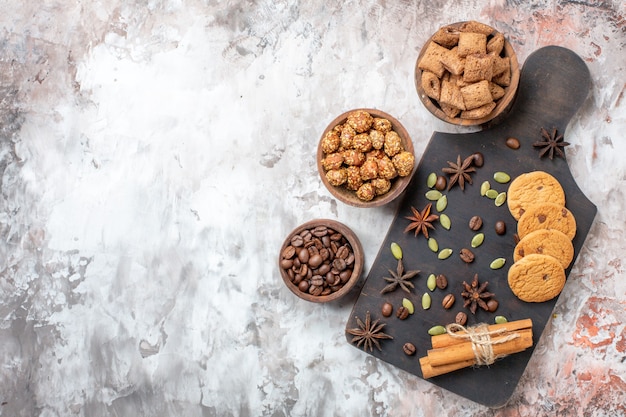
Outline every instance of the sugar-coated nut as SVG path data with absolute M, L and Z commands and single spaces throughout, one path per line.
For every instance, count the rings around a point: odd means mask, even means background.
M 327 132 L 322 140 L 321 147 L 324 154 L 328 154 L 336 152 L 340 145 L 341 141 L 338 132 L 332 131 Z
M 364 201 L 371 201 L 376 195 L 374 188 L 370 182 L 369 182 L 362 184 L 356 192 L 357 197 L 361 200 Z
M 376 195 L 382 195 L 386 194 L 390 189 L 391 187 L 391 181 L 387 179 L 381 178 L 376 178 L 371 180 L 371 184 L 374 188 Z
M 390 158 L 385 155 L 383 158 L 377 159 L 379 177 L 389 180 L 393 179 L 398 176 L 397 170 L 396 170 L 395 166 Z
M 385 137 L 384 150 L 388 157 L 392 157 L 399 153 L 399 152 L 403 151 L 403 147 L 401 139 L 399 135 L 395 131 L 391 131 L 386 133 Z
M 361 110 L 357 110 L 350 113 L 347 117 L 347 122 L 356 132 L 360 133 L 368 131 L 371 127 L 373 123 L 373 118 L 368 112 Z
M 409 175 L 412 171 L 415 161 L 414 155 L 412 153 L 405 151 L 401 151 L 392 158 L 393 164 L 397 172 L 400 177 L 405 177 Z
M 384 134 L 392 130 L 392 126 L 391 122 L 387 119 L 383 118 L 374 118 L 373 121 L 373 128 L 378 131 Z

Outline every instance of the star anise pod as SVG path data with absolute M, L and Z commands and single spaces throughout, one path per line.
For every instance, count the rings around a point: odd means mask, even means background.
M 404 231 L 405 233 L 412 230 L 415 230 L 415 237 L 421 232 L 427 238 L 429 238 L 429 234 L 428 229 L 435 229 L 432 223 L 440 217 L 435 214 L 430 214 L 432 203 L 428 203 L 424 209 L 420 212 L 412 206 L 410 207 L 413 215 L 404 217 L 412 222 L 406 227 Z
M 379 351 L 382 351 L 379 340 L 382 339 L 393 339 L 393 337 L 382 332 L 382 330 L 386 324 L 384 323 L 379 323 L 379 318 L 372 323 L 369 310 L 367 311 L 365 321 L 364 323 L 359 317 L 355 317 L 358 327 L 346 330 L 348 333 L 354 336 L 351 341 L 351 343 L 356 343 L 357 348 L 363 346 L 363 350 L 372 352 L 375 345 Z
M 449 190 L 457 183 L 462 190 L 464 190 L 465 182 L 472 184 L 472 179 L 469 173 L 475 172 L 475 168 L 472 166 L 473 160 L 473 156 L 471 155 L 466 158 L 461 162 L 461 155 L 457 155 L 457 162 L 455 163 L 448 161 L 447 162 L 449 166 L 442 169 L 443 172 L 450 175 L 450 180 L 447 189 Z
M 398 260 L 397 268 L 396 272 L 388 270 L 392 277 L 382 277 L 385 281 L 390 282 L 379 292 L 382 294 L 393 291 L 399 286 L 406 292 L 411 293 L 410 288 L 415 288 L 414 284 L 410 280 L 416 276 L 420 271 L 418 270 L 408 271 L 405 273 L 403 264 L 402 259 Z
M 470 310 L 474 315 L 479 305 L 483 310 L 488 311 L 488 307 L 485 301 L 496 295 L 486 291 L 488 280 L 480 284 L 478 280 L 478 274 L 475 274 L 471 284 L 467 284 L 464 280 L 462 283 L 464 290 L 461 294 L 465 301 L 463 306 L 467 309 L 468 305 Z
M 533 146 L 541 148 L 539 156 L 542 157 L 548 154 L 548 157 L 552 160 L 556 154 L 564 158 L 565 156 L 563 149 L 566 146 L 570 145 L 569 143 L 564 141 L 563 135 L 558 135 L 557 129 L 553 128 L 551 132 L 549 132 L 544 128 L 542 126 L 541 130 L 542 140 L 533 143 Z

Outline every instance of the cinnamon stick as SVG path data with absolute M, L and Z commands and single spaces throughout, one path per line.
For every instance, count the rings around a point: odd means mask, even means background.
M 424 356 L 419 359 L 423 377 L 426 379 L 437 376 L 475 365 L 475 360 L 473 359 L 440 366 L 432 366 L 427 356 Z
M 532 328 L 532 319 L 523 319 L 500 324 L 489 325 L 487 328 L 489 332 L 513 332 L 524 329 Z M 431 337 L 432 349 L 442 348 L 456 344 L 465 342 L 468 340 L 452 336 L 447 333 Z M 462 331 L 457 334 L 463 334 L 467 332 Z
M 427 354 L 429 362 L 431 366 L 440 366 L 475 359 L 475 354 L 472 341 L 463 341 L 465 342 L 455 344 L 445 347 L 428 350 Z M 492 342 L 493 355 L 497 356 L 510 354 L 520 352 L 533 345 L 532 336 L 532 329 L 523 329 L 515 332 L 520 337 L 500 343 L 499 340 L 507 337 L 511 333 L 507 333 L 491 338 Z

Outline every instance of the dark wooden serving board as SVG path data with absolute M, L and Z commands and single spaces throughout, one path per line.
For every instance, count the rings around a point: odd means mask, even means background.
M 540 128 L 556 129 L 563 134 L 571 118 L 583 103 L 590 91 L 590 75 L 585 63 L 573 51 L 555 46 L 548 46 L 538 50 L 528 57 L 522 71 L 517 99 L 507 117 L 498 124 L 477 133 L 463 134 L 434 133 L 427 147 L 368 275 L 346 325 L 346 329 L 357 327 L 355 317 L 365 320 L 366 312 L 386 323 L 385 330 L 394 340 L 382 340 L 382 351 L 374 350 L 371 355 L 422 378 L 419 360 L 432 345 L 427 330 L 434 325 L 452 323 L 457 311 L 467 311 L 469 318 L 468 324 L 493 323 L 495 315 L 503 315 L 510 321 L 531 317 L 533 324 L 533 348 L 500 360 L 488 367 L 468 368 L 430 379 L 432 383 L 479 403 L 492 407 L 500 407 L 508 401 L 516 386 L 551 315 L 557 299 L 542 303 L 525 303 L 515 297 L 507 284 L 507 271 L 513 262 L 514 238 L 517 223 L 510 214 L 506 204 L 496 208 L 493 200 L 480 196 L 480 184 L 488 179 L 494 189 L 507 192 L 508 184 L 498 184 L 493 179 L 493 172 L 505 171 L 513 178 L 525 172 L 540 170 L 547 171 L 559 180 L 565 191 L 567 208 L 576 216 L 577 232 L 573 241 L 576 260 L 595 217 L 597 209 L 583 194 L 574 181 L 565 158 L 540 158 L 538 149 L 531 145 L 541 138 Z M 463 158 L 477 151 L 483 152 L 485 163 L 473 176 L 473 185 L 466 185 L 464 192 L 457 186 L 446 192 L 448 205 L 444 212 L 453 222 L 448 232 L 439 223 L 431 234 L 439 243 L 439 248 L 451 247 L 455 253 L 446 260 L 441 260 L 428 248 L 426 238 L 405 232 L 411 205 L 420 210 L 429 202 L 425 197 L 427 176 L 432 172 L 440 174 L 447 161 L 456 161 L 457 155 Z M 464 307 L 460 293 L 462 281 L 470 282 L 476 272 L 480 281 L 489 281 L 489 288 L 501 305 L 494 314 L 479 309 L 474 317 Z M 395 270 L 396 262 L 389 249 L 393 241 L 403 248 L 405 269 L 422 271 L 413 281 L 416 287 L 410 295 L 399 289 L 381 296 L 380 291 L 386 283 L 382 277 L 389 276 L 388 269 Z M 470 243 L 473 233 L 467 225 L 472 215 L 480 215 L 484 221 L 485 240 L 482 246 L 473 250 L 476 256 L 474 263 L 466 264 L 459 259 L 459 250 L 464 247 L 471 248 Z M 432 307 L 428 310 L 421 310 L 421 295 L 427 291 L 426 280 L 430 273 L 447 275 L 449 283 L 448 289 L 431 291 Z M 395 317 L 395 311 L 405 296 L 416 306 L 415 314 L 403 321 Z M 441 306 L 442 297 L 450 291 L 458 298 L 452 309 L 446 311 Z M 388 318 L 381 317 L 381 306 L 386 300 L 394 304 L 394 315 Z M 505 146 L 505 140 L 512 135 L 521 141 L 521 149 L 513 150 Z M 411 342 L 418 348 L 415 356 L 406 356 L 401 348 L 405 342 Z M 491 270 L 489 264 L 497 257 L 506 257 L 506 266 L 498 270 Z M 494 224 L 498 219 L 506 222 L 507 232 L 503 237 L 495 233 Z M 346 333 L 346 338 L 349 344 L 353 336 Z M 565 272 L 569 276 L 571 265 Z

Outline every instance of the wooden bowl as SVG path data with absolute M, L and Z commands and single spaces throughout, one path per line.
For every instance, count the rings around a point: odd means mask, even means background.
M 516 94 L 519 84 L 520 70 L 516 55 L 510 43 L 505 36 L 505 41 L 502 56 L 510 58 L 511 70 L 511 81 L 509 86 L 505 88 L 505 95 L 498 100 L 496 106 L 491 113 L 484 117 L 479 119 L 465 119 L 458 117 L 451 118 L 443 112 L 438 102 L 427 95 L 421 85 L 422 70 L 418 68 L 418 64 L 422 58 L 428 44 L 429 45 L 433 37 L 431 36 L 424 45 L 420 52 L 415 65 L 415 76 L 414 80 L 419 98 L 427 109 L 438 118 L 446 122 L 457 125 L 466 126 L 479 126 L 491 121 L 506 113 L 510 109 Z M 455 27 L 459 27 L 467 22 L 458 22 L 446 26 Z M 498 33 L 494 28 L 493 34 Z
M 318 144 L 317 155 L 317 165 L 319 173 L 323 183 L 332 195 L 339 200 L 349 205 L 362 208 L 382 206 L 394 200 L 401 195 L 408 185 L 416 169 L 414 165 L 410 175 L 403 177 L 397 177 L 391 180 L 391 188 L 387 193 L 375 197 L 369 201 L 365 201 L 358 198 L 355 191 L 352 191 L 342 186 L 332 186 L 326 177 L 326 172 L 322 164 L 324 153 L 321 146 L 322 138 L 336 126 L 345 123 L 349 114 L 358 110 L 366 111 L 371 114 L 374 118 L 383 118 L 390 121 L 393 129 L 399 136 L 405 151 L 415 154 L 412 141 L 407 131 L 397 119 L 390 115 L 382 111 L 375 109 L 366 109 L 356 109 L 348 111 L 340 115 L 333 120 L 324 131 Z
M 340 222 L 328 219 L 316 219 L 305 223 L 295 228 L 287 237 L 283 243 L 280 250 L 278 260 L 278 267 L 282 278 L 286 286 L 297 296 L 307 301 L 318 303 L 324 303 L 336 300 L 344 296 L 351 291 L 359 279 L 363 271 L 364 257 L 362 246 L 359 240 L 352 230 Z M 291 278 L 296 274 L 284 268 L 283 262 L 285 258 L 284 253 L 292 246 L 292 237 L 299 235 L 304 231 L 315 229 L 320 226 L 325 227 L 341 234 L 352 249 L 354 260 L 347 268 L 353 270 L 346 282 L 337 290 L 325 295 L 314 295 L 308 292 L 303 292 L 294 281 L 298 281 Z M 312 269 L 312 275 L 316 275 L 317 269 Z M 304 246 L 298 246 L 298 248 L 303 248 L 307 245 L 305 241 Z M 324 237 L 316 237 L 321 241 Z M 299 257 L 296 252 L 295 258 Z M 315 239 L 316 235 L 310 238 Z

